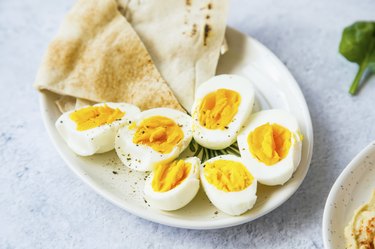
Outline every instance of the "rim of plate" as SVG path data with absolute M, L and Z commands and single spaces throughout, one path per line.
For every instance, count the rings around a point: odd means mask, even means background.
M 164 215 L 160 218 L 159 216 L 155 217 L 151 215 L 145 210 L 133 208 L 134 205 L 127 203 L 126 204 L 110 192 L 103 189 L 93 180 L 80 172 L 73 164 L 69 157 L 64 154 L 57 142 L 59 138 L 53 123 L 49 121 L 48 106 L 47 102 L 48 102 L 47 94 L 43 93 L 40 94 L 39 103 L 43 122 L 51 139 L 54 146 L 62 158 L 72 171 L 84 182 L 100 195 L 110 202 L 130 213 L 137 216 L 150 221 L 168 226 L 188 229 L 205 230 L 230 227 L 246 223 L 252 221 L 269 213 L 283 204 L 295 193 L 302 183 L 306 176 L 311 163 L 313 148 L 313 128 L 309 110 L 303 94 L 298 84 L 286 66 L 279 60 L 277 56 L 266 47 L 254 38 L 243 33 L 229 26 L 227 27 L 226 36 L 229 33 L 239 34 L 245 37 L 247 42 L 249 40 L 256 46 L 261 49 L 264 54 L 273 61 L 274 65 L 283 71 L 284 77 L 288 78 L 288 82 L 294 89 L 294 94 L 297 95 L 301 102 L 302 106 L 300 106 L 304 114 L 304 118 L 307 122 L 306 131 L 310 141 L 308 146 L 306 166 L 294 188 L 281 198 L 277 205 L 269 207 L 255 215 L 234 221 L 228 222 L 227 219 L 222 219 L 209 222 L 187 221 L 186 220 L 182 221 L 177 218 L 170 217 Z
M 322 232 L 324 247 L 327 249 L 333 249 L 329 240 L 329 236 L 328 229 L 330 226 L 330 219 L 334 210 L 333 209 L 330 204 L 336 200 L 341 188 L 339 187 L 351 176 L 350 172 L 355 170 L 362 165 L 363 161 L 366 157 L 370 153 L 375 151 L 375 140 L 369 144 L 356 155 L 344 169 L 340 174 L 332 186 L 326 201 L 323 214 L 322 227 Z

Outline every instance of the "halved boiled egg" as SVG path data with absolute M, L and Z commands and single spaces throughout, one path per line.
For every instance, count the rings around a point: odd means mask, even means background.
M 254 89 L 252 83 L 245 78 L 234 75 L 220 75 L 212 78 L 200 85 L 196 92 L 195 101 L 192 108 L 193 126 L 193 135 L 195 140 L 201 145 L 207 148 L 214 149 L 222 149 L 227 147 L 236 141 L 239 130 L 250 114 L 252 110 L 254 102 Z
M 257 198 L 256 194 L 257 186 L 257 181 L 252 174 L 248 167 L 241 158 L 233 155 L 225 155 L 212 158 L 201 165 L 200 174 L 201 181 L 206 194 L 215 207 L 230 215 L 240 215 L 253 207 Z
M 72 150 L 77 154 L 83 156 L 88 156 L 97 153 L 103 153 L 114 149 L 114 142 L 117 131 L 122 124 L 130 122 L 140 112 L 139 108 L 133 105 L 124 103 L 102 103 L 91 106 L 88 106 L 62 114 L 57 120 L 55 124 L 58 132 Z
M 238 144 L 240 150 L 241 156 L 249 166 L 251 171 L 260 183 L 267 185 L 282 185 L 290 179 L 293 173 L 297 168 L 301 159 L 302 142 L 302 138 L 297 121 L 292 115 L 285 110 L 271 110 L 261 111 L 250 116 L 247 127 L 241 133 L 237 138 Z
M 141 171 L 148 171 L 152 170 L 154 164 L 161 163 L 168 163 L 178 157 L 182 151 L 186 149 L 192 139 L 191 122 L 191 117 L 184 113 L 170 108 L 155 108 L 140 113 L 131 125 L 122 127 L 117 134 L 115 141 L 115 148 L 118 155 L 124 165 L 130 168 Z
M 152 206 L 162 210 L 176 210 L 181 208 L 188 204 L 193 199 L 197 193 L 200 185 L 199 178 L 199 171 L 200 159 L 195 157 L 184 159 L 178 159 L 172 162 L 166 163 L 159 163 L 155 165 L 153 171 L 146 180 L 144 192 L 146 200 Z

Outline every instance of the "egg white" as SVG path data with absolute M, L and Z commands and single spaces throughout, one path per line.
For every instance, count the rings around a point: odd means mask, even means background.
M 183 112 L 168 108 L 154 108 L 140 113 L 135 119 L 136 124 L 140 124 L 145 119 L 154 116 L 163 116 L 174 120 L 182 129 L 184 136 L 182 140 L 173 148 L 171 152 L 164 154 L 156 151 L 152 148 L 146 145 L 138 144 L 133 143 L 133 138 L 138 128 L 132 129 L 127 126 L 120 128 L 115 139 L 115 148 L 118 156 L 125 166 L 138 171 L 148 171 L 152 170 L 153 165 L 160 162 L 166 163 L 171 161 L 178 157 L 187 147 L 192 140 L 191 121 L 191 117 Z
M 290 179 L 297 168 L 301 159 L 302 143 L 298 124 L 296 119 L 289 113 L 283 110 L 274 109 L 272 110 L 267 110 L 258 112 L 251 115 L 247 123 L 246 128 L 242 130 L 237 139 L 240 152 L 243 159 L 249 166 L 250 170 L 260 183 L 271 186 L 276 185 L 282 185 Z M 267 123 L 274 124 L 278 124 L 288 129 L 292 133 L 291 142 L 291 146 L 286 157 L 273 165 L 269 166 L 259 161 L 254 157 L 249 149 L 249 146 L 247 140 L 249 134 L 258 127 Z
M 150 174 L 145 183 L 144 194 L 146 199 L 151 206 L 159 209 L 168 211 L 175 210 L 179 209 L 187 205 L 196 195 L 198 191 L 200 186 L 199 175 L 199 171 L 200 159 L 196 157 L 190 157 L 192 158 L 182 159 L 186 162 L 191 164 L 191 168 L 187 177 L 178 185 L 172 189 L 168 191 L 164 192 L 157 192 L 153 190 L 152 186 L 152 182 L 154 175 L 153 173 Z
M 197 90 L 194 103 L 191 111 L 193 120 L 193 136 L 196 142 L 207 148 L 216 150 L 223 149 L 229 146 L 235 142 L 241 127 L 251 113 L 254 103 L 254 88 L 251 82 L 247 79 L 243 77 L 235 75 L 224 75 L 226 74 L 216 76 L 201 84 Z M 241 101 L 238 107 L 238 111 L 234 117 L 231 123 L 228 124 L 226 129 L 223 130 L 219 129 L 207 129 L 199 123 L 199 109 L 204 98 L 208 94 L 219 89 L 228 89 L 237 92 L 241 97 Z
M 129 122 L 140 112 L 139 108 L 133 105 L 125 103 L 100 103 L 93 106 L 102 106 L 106 105 L 112 108 L 117 108 L 126 114 L 120 119 L 115 121 L 110 124 L 105 124 L 97 127 L 82 131 L 76 129 L 77 125 L 69 116 L 75 110 L 64 113 L 60 116 L 55 123 L 55 126 L 58 132 L 65 141 L 72 151 L 81 156 L 89 156 L 98 153 L 103 153 L 114 149 L 114 142 L 116 134 L 120 126 Z M 78 110 L 87 107 L 87 106 L 77 109 Z
M 243 164 L 248 170 L 252 175 L 252 173 L 247 164 L 239 157 L 232 155 L 223 155 L 212 158 L 201 165 L 200 172 L 200 178 L 205 192 L 207 196 L 214 206 L 223 212 L 230 215 L 240 215 L 249 210 L 253 207 L 257 199 L 256 193 L 257 189 L 257 181 L 255 177 L 254 177 L 253 181 L 250 186 L 249 186 L 243 190 L 235 192 L 226 192 L 219 189 L 213 185 L 208 182 L 204 175 L 204 167 L 207 162 L 212 162 L 218 160 L 227 160 L 239 162 Z

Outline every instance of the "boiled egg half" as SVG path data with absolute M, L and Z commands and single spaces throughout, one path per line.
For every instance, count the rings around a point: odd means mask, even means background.
M 200 160 L 196 157 L 190 157 L 192 158 L 180 159 L 167 163 L 159 163 L 155 165 L 153 170 L 145 182 L 144 194 L 146 199 L 150 205 L 159 209 L 168 211 L 180 209 L 189 203 L 194 198 L 198 191 L 200 186 L 199 177 L 199 172 Z
M 193 134 L 195 141 L 206 148 L 213 149 L 223 149 L 229 146 L 236 141 L 237 136 L 241 127 L 251 113 L 254 102 L 254 89 L 252 83 L 244 77 L 233 75 L 218 75 L 201 84 L 197 90 L 194 103 L 191 111 L 193 120 Z
M 209 200 L 220 210 L 230 215 L 240 215 L 253 207 L 256 201 L 257 181 L 246 164 L 245 164 L 241 158 L 233 155 L 224 155 L 215 157 L 203 163 L 200 169 L 200 176 L 202 185 Z
M 248 124 L 238 137 L 238 144 L 241 156 L 245 161 L 254 175 L 260 183 L 267 185 L 282 185 L 291 178 L 293 173 L 297 168 L 301 159 L 302 143 L 303 136 L 301 135 L 297 121 L 291 114 L 283 110 L 278 110 L 267 110 L 252 114 L 248 120 Z
M 168 108 L 154 108 L 140 113 L 130 125 L 122 127 L 119 131 L 115 139 L 115 147 L 117 154 L 125 166 L 138 171 L 151 171 L 156 163 L 167 163 L 172 161 L 179 156 L 182 151 L 186 149 L 192 139 L 191 122 L 191 117 L 180 111 Z
M 140 112 L 139 108 L 133 105 L 124 103 L 102 103 L 91 106 L 88 106 L 64 113 L 58 118 L 55 124 L 58 132 L 72 150 L 77 154 L 83 156 L 89 156 L 98 153 L 103 153 L 112 150 L 114 147 L 114 142 L 117 131 L 121 125 L 132 121 L 135 116 Z

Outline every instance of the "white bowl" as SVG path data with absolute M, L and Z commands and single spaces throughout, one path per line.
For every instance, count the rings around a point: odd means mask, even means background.
M 355 210 L 365 203 L 369 201 L 373 190 L 375 189 L 375 141 L 374 141 L 359 153 L 342 172 L 332 187 L 326 202 L 323 217 L 323 229 L 322 227 L 324 245 L 326 249 L 332 249 L 345 248 L 345 241 L 344 232 L 345 226 L 349 223 L 353 216 Z

